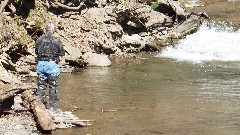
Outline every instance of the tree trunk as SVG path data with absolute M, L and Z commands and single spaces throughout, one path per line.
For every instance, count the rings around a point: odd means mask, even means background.
M 7 84 L 3 86 L 5 87 L 0 88 L 0 103 L 6 99 L 12 97 L 17 93 L 23 92 L 24 91 L 28 89 L 36 89 L 36 85 L 34 84 L 26 83 L 23 83 L 19 84 Z
M 53 118 L 52 116 L 45 107 L 45 105 L 41 102 L 40 101 L 36 96 L 34 96 L 30 90 L 28 90 L 23 93 L 24 98 L 30 103 L 31 110 L 32 109 L 35 116 L 38 124 L 39 124 L 42 129 L 42 130 L 47 131 L 53 130 Z

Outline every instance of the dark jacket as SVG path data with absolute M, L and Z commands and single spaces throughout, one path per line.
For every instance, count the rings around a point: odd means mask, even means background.
M 63 56 L 65 55 L 65 51 L 61 41 L 57 38 L 55 37 L 49 32 L 42 36 L 38 38 L 38 39 L 35 44 L 35 52 L 38 58 L 59 58 L 59 56 Z

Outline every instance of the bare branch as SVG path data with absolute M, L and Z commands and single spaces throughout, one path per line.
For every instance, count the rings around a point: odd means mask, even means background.
M 16 9 L 14 5 L 11 3 L 7 6 L 11 9 L 12 13 L 16 13 Z
M 75 7 L 71 7 L 63 4 L 55 0 L 52 0 L 54 4 L 65 9 L 71 10 L 75 10 L 76 11 L 80 9 L 84 4 L 84 2 L 82 2 L 78 5 L 80 6 Z
M 9 2 L 11 0 L 5 0 L 2 5 L 0 9 L 0 14 L 1 14 Z

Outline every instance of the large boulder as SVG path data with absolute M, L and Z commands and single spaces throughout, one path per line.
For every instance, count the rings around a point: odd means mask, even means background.
M 145 47 L 145 42 L 140 35 L 136 34 L 134 34 L 130 36 L 128 35 L 123 35 L 122 38 L 122 42 L 121 46 L 124 48 L 125 46 L 126 50 L 123 51 L 130 52 L 138 52 Z M 132 47 L 129 47 L 130 46 Z
M 89 66 L 110 66 L 111 64 L 111 62 L 106 55 L 99 54 L 95 53 L 88 52 L 84 54 L 83 57 L 84 61 L 85 61 L 87 62 Z

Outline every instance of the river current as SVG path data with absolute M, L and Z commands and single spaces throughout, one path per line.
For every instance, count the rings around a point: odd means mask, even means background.
M 163 135 L 240 135 L 240 37 L 239 30 L 235 29 L 231 23 L 217 22 L 211 21 L 203 24 L 200 28 L 198 32 L 188 36 L 176 46 L 170 46 L 160 53 L 140 54 L 140 58 L 126 61 L 113 61 L 112 67 L 93 67 L 80 69 L 80 71 L 69 74 L 65 73 L 61 74 L 59 82 L 59 106 L 65 110 L 70 110 L 81 119 L 95 120 L 88 127 L 57 130 L 53 131 L 53 134 L 60 135 Z

